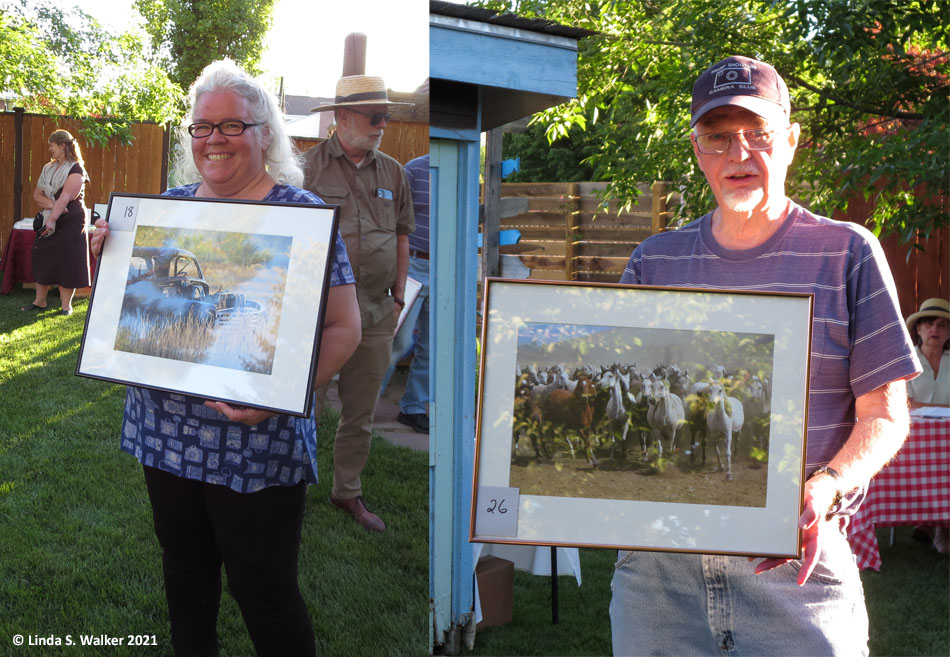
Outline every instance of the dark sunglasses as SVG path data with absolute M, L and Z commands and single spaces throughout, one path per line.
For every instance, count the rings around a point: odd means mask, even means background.
M 360 114 L 369 118 L 370 125 L 374 127 L 379 125 L 384 119 L 387 123 L 390 122 L 392 117 L 391 113 L 376 112 L 372 114 L 353 109 L 350 109 L 350 111 Z
M 199 122 L 189 125 L 187 129 L 190 135 L 194 138 L 206 138 L 210 136 L 216 127 L 220 134 L 226 136 L 238 136 L 244 133 L 247 128 L 263 125 L 260 123 L 249 123 L 238 120 L 230 120 L 215 124 L 208 122 Z

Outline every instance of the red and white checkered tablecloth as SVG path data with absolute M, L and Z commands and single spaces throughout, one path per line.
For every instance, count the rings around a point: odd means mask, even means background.
M 882 564 L 875 534 L 875 528 L 909 525 L 950 526 L 950 419 L 913 418 L 910 435 L 892 462 L 873 478 L 865 501 L 850 521 L 848 537 L 859 568 L 880 570 Z

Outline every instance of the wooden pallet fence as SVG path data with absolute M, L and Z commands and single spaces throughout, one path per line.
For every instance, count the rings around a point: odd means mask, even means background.
M 524 266 L 531 270 L 530 278 L 537 279 L 617 282 L 620 277 L 632 251 L 645 237 L 665 228 L 669 214 L 666 209 L 666 197 L 669 183 L 640 184 L 641 194 L 630 208 L 618 214 L 619 203 L 615 199 L 605 201 L 601 196 L 608 183 L 507 183 L 502 185 L 501 197 L 521 197 L 529 199 L 529 211 L 501 220 L 501 229 L 517 229 L 522 233 L 519 244 L 499 249 L 503 255 L 519 257 Z
M 668 219 L 671 215 L 667 207 L 679 202 L 676 194 L 669 195 L 670 183 L 640 185 L 641 195 L 627 213 L 616 214 L 620 202 L 612 198 L 605 205 L 598 193 L 606 188 L 606 183 L 502 183 L 501 197 L 523 197 L 529 201 L 529 211 L 501 220 L 501 229 L 518 229 L 522 236 L 519 244 L 501 247 L 503 276 L 508 258 L 508 271 L 530 268 L 530 278 L 541 279 L 616 282 L 620 277 L 632 251 L 645 237 L 666 229 Z M 930 297 L 948 298 L 950 229 L 940 228 L 929 240 L 915 239 L 912 245 L 904 244 L 894 235 L 885 236 L 881 242 L 896 283 L 903 317 L 917 311 L 921 302 Z M 848 212 L 836 214 L 834 218 L 864 225 L 873 212 L 873 203 L 859 198 L 850 200 Z M 946 203 L 944 199 L 932 201 Z

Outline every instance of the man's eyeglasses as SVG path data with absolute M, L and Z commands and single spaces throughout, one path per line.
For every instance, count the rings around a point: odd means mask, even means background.
M 741 137 L 746 149 L 752 151 L 768 150 L 773 147 L 775 130 L 754 129 L 731 133 L 725 132 L 716 132 L 697 135 L 694 138 L 700 152 L 704 154 L 721 154 L 726 152 L 730 149 L 733 137 Z
M 387 123 L 391 121 L 392 114 L 387 112 L 382 112 L 368 113 L 350 108 L 347 108 L 351 111 L 362 115 L 368 117 L 370 125 L 374 127 L 378 126 L 384 119 Z
M 238 120 L 230 120 L 215 124 L 207 122 L 197 122 L 189 125 L 187 129 L 190 135 L 194 138 L 206 138 L 210 136 L 216 127 L 220 134 L 226 136 L 238 136 L 244 133 L 247 128 L 263 125 L 260 123 L 249 123 Z

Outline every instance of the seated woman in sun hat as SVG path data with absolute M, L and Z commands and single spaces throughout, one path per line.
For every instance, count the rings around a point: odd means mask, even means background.
M 948 340 L 948 325 L 950 325 L 950 302 L 937 298 L 929 298 L 922 303 L 919 311 L 908 317 L 906 322 L 909 333 L 916 347 L 918 357 L 923 369 L 921 375 L 907 382 L 907 394 L 912 407 L 950 405 L 950 340 Z M 913 533 L 914 538 L 926 543 L 932 542 L 937 552 L 948 553 L 948 528 L 916 526 Z
M 919 311 L 909 316 L 906 321 L 908 330 L 917 350 L 918 357 L 923 368 L 923 372 L 907 384 L 908 397 L 913 407 L 940 405 L 950 405 L 950 341 L 948 341 L 948 325 L 950 325 L 950 302 L 939 298 L 929 298 L 922 303 Z

